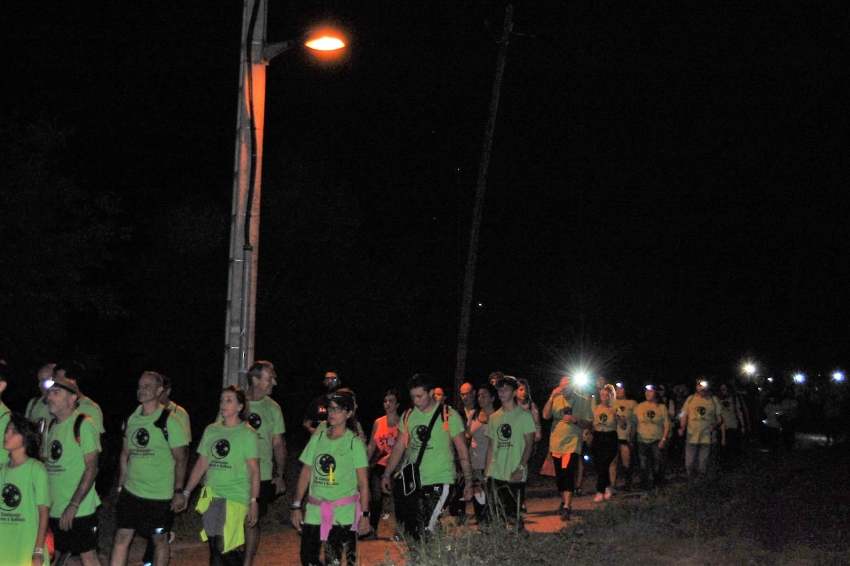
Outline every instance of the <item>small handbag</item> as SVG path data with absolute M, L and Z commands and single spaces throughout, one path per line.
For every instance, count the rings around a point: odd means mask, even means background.
M 402 492 L 404 496 L 409 497 L 422 487 L 421 479 L 419 469 L 423 457 L 435 423 L 437 418 L 441 412 L 441 408 L 437 407 L 429 425 L 428 432 L 419 450 L 416 462 L 409 462 L 401 468 L 399 477 L 402 485 Z M 405 426 L 407 426 L 407 419 L 405 419 Z

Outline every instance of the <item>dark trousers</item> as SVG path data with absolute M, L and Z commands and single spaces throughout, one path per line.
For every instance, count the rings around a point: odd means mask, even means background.
M 415 540 L 419 540 L 426 532 L 433 532 L 439 525 L 439 518 L 443 510 L 450 500 L 453 493 L 453 484 L 424 485 L 411 496 L 399 496 L 399 489 L 394 492 L 396 503 L 396 520 L 403 523 L 405 534 Z
M 594 463 L 597 474 L 597 492 L 602 492 L 611 485 L 609 471 L 610 465 L 619 452 L 619 443 L 616 431 L 609 432 L 595 432 L 592 448 Z
M 521 482 L 513 483 L 488 477 L 488 488 L 487 493 L 491 496 L 490 501 L 489 510 L 492 517 L 516 518 L 521 515 L 521 506 L 525 499 L 525 483 Z
M 381 483 L 382 475 L 386 469 L 384 465 L 376 464 L 371 468 L 369 476 L 370 484 L 369 518 L 372 529 L 377 532 L 380 520 L 383 510 L 384 494 L 381 487 Z
M 328 540 L 324 543 L 325 555 L 325 562 L 320 561 L 320 556 L 323 543 L 320 539 L 320 525 L 304 524 L 302 528 L 300 556 L 302 566 L 323 566 L 327 564 L 341 563 L 344 554 L 347 564 L 353 565 L 357 563 L 357 533 L 351 530 L 351 525 L 333 525 L 328 536 Z
M 641 489 L 649 489 L 650 485 L 649 480 L 649 474 L 652 473 L 654 487 L 662 487 L 664 483 L 663 471 L 662 452 L 657 441 L 649 443 L 639 442 L 637 443 L 640 463 Z

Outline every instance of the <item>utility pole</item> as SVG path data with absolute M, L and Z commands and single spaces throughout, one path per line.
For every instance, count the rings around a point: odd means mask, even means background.
M 476 185 L 476 191 L 465 273 L 458 334 L 457 362 L 454 382 L 455 398 L 460 399 L 460 388 L 465 379 L 469 331 L 478 243 L 492 142 L 494 134 L 502 80 L 506 61 L 506 54 L 512 27 L 513 6 L 509 4 L 506 9 L 502 35 L 498 43 L 499 48 L 494 81 L 491 97 Z
M 223 379 L 224 386 L 235 383 L 245 388 L 247 367 L 253 360 L 259 226 L 266 70 L 267 62 L 264 55 L 266 28 L 267 0 L 245 0 L 243 16 L 236 142 L 229 261 L 229 276 Z

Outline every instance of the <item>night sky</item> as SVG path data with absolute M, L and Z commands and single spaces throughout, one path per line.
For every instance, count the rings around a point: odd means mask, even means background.
M 846 7 L 836 2 L 642 3 L 533 0 L 514 2 L 514 32 L 508 54 L 489 172 L 476 278 L 468 367 L 474 382 L 498 368 L 546 387 L 582 349 L 611 377 L 689 382 L 698 374 L 730 376 L 748 355 L 775 373 L 800 370 L 815 374 L 847 366 L 849 337 L 847 215 L 848 160 Z M 310 26 L 330 18 L 346 28 L 350 42 L 345 61 L 320 67 L 298 50 L 277 57 L 268 68 L 256 357 L 272 359 L 288 385 L 274 396 L 300 403 L 316 393 L 320 368 L 336 364 L 376 407 L 381 390 L 423 370 L 452 386 L 460 297 L 475 185 L 505 4 L 498 1 L 270 1 L 268 41 L 299 39 Z M 92 199 L 111 198 L 107 221 L 118 228 L 108 242 L 109 260 L 85 274 L 116 295 L 116 311 L 59 318 L 68 331 L 35 347 L 42 317 L 33 317 L 13 283 L 2 305 L 8 312 L 0 354 L 26 379 L 42 361 L 72 354 L 98 370 L 92 389 L 117 381 L 132 389 L 142 369 L 159 369 L 176 378 L 178 396 L 192 396 L 186 381 L 203 382 L 207 398 L 217 396 L 221 373 L 242 3 L 231 0 L 23 2 L 5 7 L 0 32 L 4 56 L 3 122 L 24 125 L 45 120 L 70 134 L 54 168 Z M 53 254 L 34 245 L 23 262 L 47 270 Z M 23 205 L 22 218 L 38 218 L 37 209 Z M 27 235 L 48 228 L 28 221 Z

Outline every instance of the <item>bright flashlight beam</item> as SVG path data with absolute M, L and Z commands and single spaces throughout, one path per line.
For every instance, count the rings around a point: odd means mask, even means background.
M 796 383 L 800 384 L 805 383 L 806 379 L 806 378 L 805 374 L 800 373 L 793 375 L 793 379 Z
M 588 383 L 588 375 L 584 372 L 578 372 L 575 376 L 575 380 L 576 384 L 580 387 L 582 387 Z
M 844 381 L 845 377 L 843 372 L 839 371 L 837 371 L 833 373 L 832 377 L 833 381 L 840 383 Z
M 338 37 L 322 36 L 315 39 L 313 39 L 305 43 L 308 48 L 320 51 L 332 51 L 341 49 L 345 47 L 345 43 Z
M 756 370 L 755 364 L 749 363 L 744 366 L 744 370 L 747 374 L 751 375 L 755 374 Z

